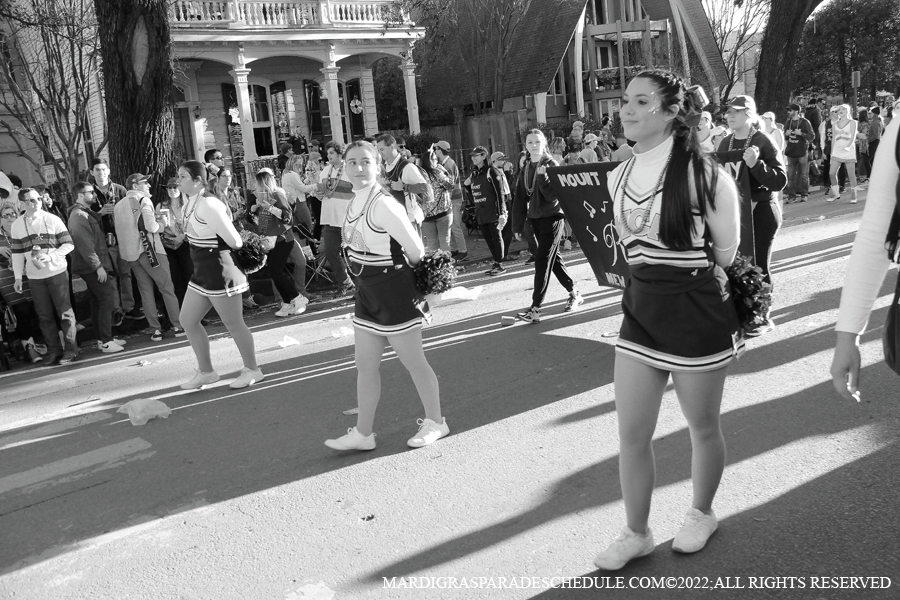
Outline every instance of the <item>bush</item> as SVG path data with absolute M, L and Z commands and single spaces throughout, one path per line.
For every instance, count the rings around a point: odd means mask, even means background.
M 418 134 L 410 134 L 402 136 L 405 141 L 407 149 L 414 155 L 420 155 L 433 144 L 440 140 L 436 134 L 426 131 Z

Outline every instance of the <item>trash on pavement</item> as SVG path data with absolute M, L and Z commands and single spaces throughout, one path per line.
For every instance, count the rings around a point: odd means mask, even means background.
M 119 408 L 117 413 L 127 413 L 129 418 L 134 426 L 141 426 L 147 423 L 151 419 L 156 417 L 163 418 L 167 418 L 171 413 L 171 409 L 164 403 L 158 400 L 152 399 L 137 399 L 129 402 Z
M 501 326 L 504 327 L 510 326 L 516 323 L 516 318 L 512 316 L 501 316 Z
M 332 590 L 323 582 L 320 581 L 314 584 L 307 582 L 300 588 L 289 593 L 284 600 L 334 600 L 336 593 Z
M 456 299 L 467 300 L 473 300 L 477 299 L 483 289 L 483 286 L 477 286 L 471 289 L 463 286 L 454 286 L 453 288 L 441 294 L 441 300 L 448 300 Z
M 283 339 L 277 343 L 281 348 L 285 348 L 289 346 L 295 345 L 299 345 L 300 343 L 299 341 L 289 336 L 285 335 Z
M 359 413 L 359 408 L 357 407 L 358 408 L 354 408 L 342 411 L 344 415 L 355 415 Z
M 150 362 L 152 361 L 146 360 L 141 360 L 131 365 L 140 367 L 147 366 L 153 363 Z
M 346 327 L 342 327 L 332 332 L 332 337 L 336 339 L 343 337 L 349 336 L 353 334 L 352 328 Z

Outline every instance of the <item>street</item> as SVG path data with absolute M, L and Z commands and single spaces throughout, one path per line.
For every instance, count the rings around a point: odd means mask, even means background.
M 266 314 L 249 321 L 266 380 L 243 391 L 228 389 L 240 367 L 238 352 L 222 326 L 211 329 L 213 360 L 223 381 L 200 392 L 178 390 L 196 367 L 186 340 L 133 344 L 113 357 L 89 350 L 71 367 L 18 370 L 0 376 L 0 597 L 22 599 L 275 599 L 774 598 L 897 598 L 900 593 L 900 472 L 900 411 L 896 376 L 882 363 L 881 328 L 897 273 L 890 270 L 863 341 L 862 403 L 847 404 L 834 393 L 829 372 L 844 269 L 865 202 L 825 204 L 820 191 L 807 204 L 789 205 L 775 248 L 775 331 L 748 342 L 748 352 L 730 367 L 721 413 L 729 460 L 714 506 L 721 525 L 705 550 L 690 557 L 673 553 L 670 542 L 690 504 L 690 439 L 670 383 L 655 432 L 657 479 L 650 519 L 658 548 L 615 574 L 595 570 L 592 560 L 625 525 L 618 474 L 618 440 L 613 387 L 613 362 L 621 293 L 598 285 L 583 256 L 575 250 L 564 255 L 586 303 L 576 313 L 562 314 L 566 291 L 553 280 L 541 323 L 500 327 L 500 319 L 530 306 L 533 270 L 520 259 L 503 276 L 488 278 L 472 267 L 458 281 L 466 287 L 484 286 L 477 300 L 436 301 L 434 323 L 424 330 L 426 355 L 437 373 L 450 436 L 418 451 L 405 446 L 423 412 L 408 374 L 390 350 L 384 356 L 374 452 L 340 454 L 322 444 L 353 426 L 356 387 L 349 300 L 278 322 Z M 171 416 L 136 427 L 116 408 L 137 398 L 157 398 L 173 409 Z M 609 589 L 548 588 L 546 584 L 582 576 Z M 853 581 L 838 577 L 872 578 L 889 589 L 846 589 Z M 677 578 L 668 584 L 640 578 Z M 299 343 L 281 347 L 286 335 Z

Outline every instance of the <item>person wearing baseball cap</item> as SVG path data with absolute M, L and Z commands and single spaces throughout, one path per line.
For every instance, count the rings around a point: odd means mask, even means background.
M 512 204 L 512 191 L 515 186 L 515 182 L 509 157 L 502 152 L 498 151 L 491 155 L 490 165 L 499 171 L 503 176 L 503 182 L 505 186 L 503 192 L 506 199 L 507 210 L 507 214 L 511 216 Z M 510 249 L 513 238 L 512 225 L 512 219 L 508 218 L 506 223 L 501 232 L 501 236 L 503 243 L 504 253 L 502 261 L 506 262 L 514 260 L 509 254 Z
M 485 272 L 486 275 L 495 276 L 506 272 L 502 264 L 505 251 L 501 233 L 508 220 L 508 203 L 509 189 L 504 175 L 487 162 L 488 151 L 484 146 L 476 146 L 470 154 L 475 168 L 463 184 L 473 200 L 476 217 L 480 230 L 493 258 L 492 268 Z
M 154 283 L 161 293 L 172 329 L 176 336 L 185 335 L 180 322 L 180 308 L 173 286 L 170 268 L 164 245 L 159 234 L 163 229 L 157 219 L 151 198 L 150 176 L 135 172 L 126 178 L 126 196 L 115 205 L 113 213 L 120 258 L 127 262 L 128 268 L 136 280 L 144 309 L 144 315 L 152 331 L 150 341 L 159 342 L 163 341 L 162 328 L 158 315 L 154 289 Z
M 592 163 L 599 162 L 599 159 L 596 150 L 600 138 L 596 135 L 592 133 L 589 133 L 583 137 L 583 148 L 580 153 L 580 158 L 586 163 Z
M 788 120 L 785 124 L 784 132 L 786 140 L 785 155 L 787 159 L 787 186 L 785 191 L 787 195 L 786 203 L 791 203 L 795 201 L 807 202 L 809 193 L 809 175 L 808 152 L 810 144 L 814 141 L 815 135 L 811 123 L 800 114 L 800 106 L 796 103 L 791 103 L 786 106 L 788 113 Z
M 451 203 L 453 216 L 451 226 L 451 255 L 458 261 L 465 260 L 468 256 L 465 235 L 462 227 L 463 223 L 463 213 L 464 199 L 460 183 L 460 174 L 459 167 L 450 155 L 452 147 L 449 142 L 442 140 L 434 144 L 435 153 L 439 165 L 445 169 L 450 177 L 453 184 L 451 191 Z

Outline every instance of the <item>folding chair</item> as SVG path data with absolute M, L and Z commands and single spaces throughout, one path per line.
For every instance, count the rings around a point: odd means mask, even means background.
M 314 257 L 311 260 L 307 255 L 307 282 L 311 282 L 317 277 L 322 277 L 330 283 L 334 283 L 333 276 L 327 269 L 327 262 L 324 254 L 319 253 L 312 251 L 313 245 L 317 246 L 319 242 L 315 238 L 311 232 L 302 224 L 298 224 L 294 226 L 294 231 L 301 237 L 298 239 L 307 241 Z

